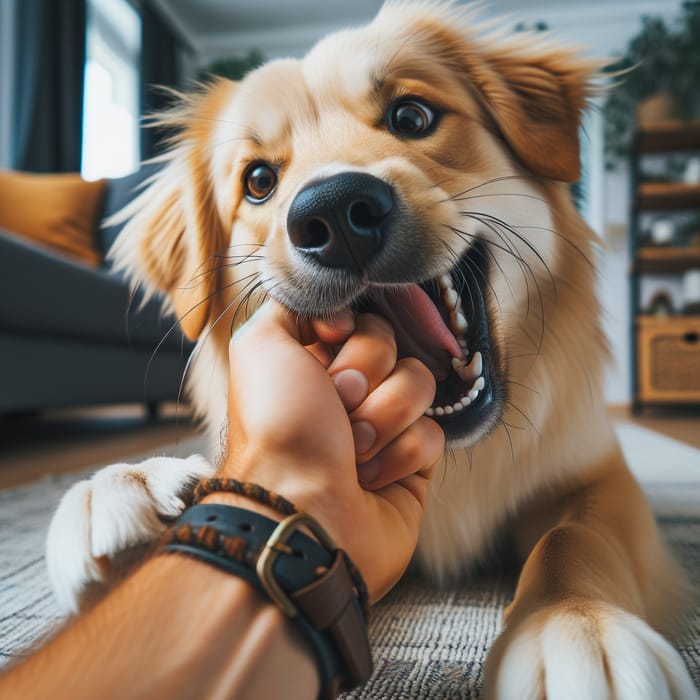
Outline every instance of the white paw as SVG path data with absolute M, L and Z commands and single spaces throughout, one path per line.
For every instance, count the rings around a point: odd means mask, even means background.
M 660 700 L 698 700 L 700 696 L 679 654 L 664 638 L 638 617 L 615 607 L 588 601 L 581 601 L 552 607 L 531 615 L 505 631 L 497 641 L 488 658 L 485 683 L 486 697 L 499 700 Z
M 184 459 L 156 457 L 137 464 L 115 464 L 99 470 L 90 479 L 77 483 L 63 496 L 49 526 L 46 548 L 47 567 L 51 585 L 61 607 L 68 612 L 77 612 L 82 598 L 91 584 L 106 583 L 110 566 L 120 554 L 154 541 L 168 527 L 164 519 L 176 518 L 186 506 L 180 496 L 189 492 L 198 479 L 214 475 L 214 469 L 200 454 Z

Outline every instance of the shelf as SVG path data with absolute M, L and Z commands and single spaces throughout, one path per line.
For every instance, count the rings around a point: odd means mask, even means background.
M 650 183 L 640 183 L 637 189 L 636 204 L 637 209 L 652 210 L 671 210 L 700 208 L 700 184 L 668 183 Z
M 700 150 L 700 121 L 686 121 L 671 120 L 661 121 L 638 129 L 635 141 L 636 150 L 640 153 L 657 153 L 680 150 Z
M 678 273 L 695 268 L 700 268 L 700 246 L 688 246 L 684 247 L 645 247 L 637 249 L 636 260 L 637 271 L 645 273 Z
M 687 314 L 676 314 L 668 316 L 643 314 L 638 314 L 636 318 L 638 326 L 653 329 L 669 328 L 684 329 L 689 326 L 697 326 L 700 322 L 700 315 Z

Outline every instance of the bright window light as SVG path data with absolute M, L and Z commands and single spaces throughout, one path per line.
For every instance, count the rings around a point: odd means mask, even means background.
M 119 177 L 138 170 L 140 157 L 139 138 L 139 81 L 140 17 L 126 0 L 91 0 L 88 5 L 87 56 L 85 71 L 82 159 L 82 177 L 88 180 Z

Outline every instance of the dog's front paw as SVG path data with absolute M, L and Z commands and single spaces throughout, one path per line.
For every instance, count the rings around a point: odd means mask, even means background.
M 137 464 L 115 464 L 99 470 L 90 479 L 77 483 L 63 496 L 49 526 L 46 553 L 49 578 L 56 597 L 64 611 L 77 612 L 82 601 L 101 591 L 111 580 L 119 578 L 139 556 L 167 527 L 167 521 L 178 516 L 186 506 L 182 497 L 189 493 L 197 479 L 213 475 L 214 469 L 202 456 L 195 455 L 186 459 L 156 457 Z
M 697 700 L 700 696 L 679 654 L 668 642 L 641 619 L 619 608 L 596 602 L 582 600 L 563 603 L 534 613 L 505 630 L 490 652 L 485 673 L 485 697 L 491 700 L 672 700 Z

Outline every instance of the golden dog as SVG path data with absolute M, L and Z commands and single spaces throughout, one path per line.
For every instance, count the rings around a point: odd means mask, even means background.
M 159 174 L 123 215 L 129 219 L 112 253 L 119 266 L 148 290 L 164 291 L 186 335 L 199 340 L 188 371 L 188 388 L 195 408 L 211 430 L 213 458 L 226 415 L 227 349 L 231 331 L 270 294 L 300 316 L 322 315 L 347 306 L 384 315 L 394 325 L 400 355 L 418 357 L 436 375 L 437 391 L 430 414 L 445 431 L 450 449 L 433 483 L 417 555 L 427 574 L 441 581 L 464 575 L 490 555 L 502 535 L 508 532 L 524 562 L 515 597 L 506 613 L 505 628 L 488 658 L 485 693 L 490 698 L 640 698 L 699 697 L 678 654 L 660 634 L 671 634 L 687 594 L 686 582 L 661 540 L 648 505 L 625 464 L 606 413 L 601 385 L 607 353 L 595 291 L 594 259 L 596 238 L 575 210 L 568 185 L 579 178 L 579 119 L 594 88 L 598 64 L 530 35 L 484 34 L 469 28 L 470 16 L 444 4 L 398 2 L 387 4 L 369 26 L 335 34 L 320 42 L 304 59 L 271 61 L 237 84 L 220 79 L 186 100 L 164 120 L 181 131 Z M 49 566 L 56 591 L 70 608 L 89 583 L 102 580 L 98 559 L 155 537 L 163 526 L 156 514 L 174 515 L 183 507 L 175 494 L 193 478 L 212 470 L 201 458 L 112 466 L 69 491 L 54 520 L 49 537 Z M 69 562 L 57 554 L 69 533 L 78 531 L 83 543 Z M 139 470 L 141 481 L 125 478 Z

